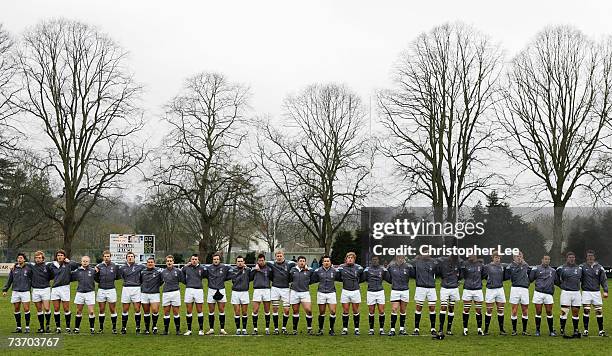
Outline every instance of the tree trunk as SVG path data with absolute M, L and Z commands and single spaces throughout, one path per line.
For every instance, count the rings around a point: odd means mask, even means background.
M 565 207 L 564 204 L 555 204 L 553 214 L 553 242 L 551 248 L 550 254 L 551 258 L 556 265 L 559 265 L 563 263 L 563 255 L 562 257 L 563 249 L 563 215 Z

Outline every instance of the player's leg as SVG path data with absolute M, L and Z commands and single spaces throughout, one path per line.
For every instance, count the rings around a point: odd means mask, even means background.
M 140 294 L 138 294 L 137 299 L 138 301 L 133 302 L 134 313 L 136 328 L 136 334 L 140 334 L 141 318 L 141 309 Z
M 243 335 L 247 335 L 248 312 L 248 302 L 247 300 L 245 304 L 244 300 L 243 303 L 241 305 L 241 309 L 242 329 L 242 333 Z
M 498 320 L 499 330 L 501 335 L 506 335 L 505 326 L 504 328 L 505 310 L 505 302 L 497 302 L 497 308 L 496 312 Z
M 464 306 L 463 311 L 463 329 L 464 329 L 463 333 L 466 337 L 468 333 L 468 327 L 470 311 L 472 304 L 472 296 L 465 296 L 466 292 L 465 290 L 464 292 L 463 305 Z
M 179 297 L 179 302 L 174 304 L 178 304 L 176 305 L 172 305 L 173 317 L 175 328 L 176 335 L 180 335 L 181 324 L 180 319 L 180 294 Z
M 225 335 L 226 333 L 224 329 L 225 327 L 225 306 L 226 302 L 224 301 L 218 301 L 217 304 L 219 313 L 218 317 L 219 319 L 220 329 L 220 333 L 221 335 Z
M 448 307 L 449 297 L 448 293 L 445 289 L 441 289 L 440 296 L 440 301 L 439 322 L 439 328 L 438 332 L 443 334 L 444 330 L 444 326 L 446 317 L 448 311 Z
M 52 298 L 51 303 L 53 307 L 54 320 L 56 328 L 56 333 L 60 333 L 61 331 L 61 326 L 60 299 L 53 299 Z M 54 296 L 51 297 L 54 298 Z
M 526 336 L 527 335 L 528 335 L 527 331 L 528 321 L 528 309 L 529 305 L 527 304 L 521 304 L 522 320 L 522 334 Z
M 392 311 L 391 312 L 390 327 L 389 336 L 394 336 L 395 334 L 395 326 L 397 322 L 397 316 L 399 309 L 399 304 L 400 304 L 399 300 L 397 301 L 392 300 L 391 303 L 391 307 Z
M 436 293 L 435 288 L 429 288 L 427 294 L 427 298 L 429 310 L 430 328 L 430 333 L 435 336 L 436 334 L 435 324 L 436 320 L 436 311 L 437 297 Z
M 145 334 L 149 334 L 151 318 L 151 308 L 149 303 L 142 303 L 142 307 L 144 315 L 145 329 Z
M 419 287 L 417 287 L 415 293 L 415 303 L 414 328 L 413 335 L 419 335 L 419 330 L 421 317 L 423 306 L 425 299 L 425 297 L 423 289 Z
M 297 331 L 299 323 L 299 309 L 300 305 L 298 301 L 297 303 L 292 303 L 291 306 L 293 314 L 292 318 L 293 332 L 294 335 L 297 335 Z
M 80 332 L 80 326 L 82 319 L 82 312 L 84 304 L 78 303 L 77 302 L 76 306 L 75 327 L 73 331 L 76 335 L 77 334 Z
M 44 312 L 42 304 L 42 300 L 35 299 L 37 300 L 33 300 L 37 313 L 37 317 L 39 324 L 39 328 L 36 333 L 44 333 Z
M 493 305 L 496 303 L 490 302 L 489 295 L 489 291 L 487 291 L 486 299 L 485 325 L 484 332 L 485 335 L 489 335 L 489 329 L 490 323 L 492 316 Z
M 95 334 L 95 328 L 94 330 L 95 324 L 95 297 L 91 297 L 87 304 L 89 320 L 90 332 L 91 334 Z M 93 293 L 95 292 L 90 292 Z
M 113 334 L 117 334 L 117 320 L 116 301 L 116 291 L 115 294 L 114 302 L 112 301 L 108 302 L 108 308 L 111 315 L 112 330 Z
M 65 322 L 68 333 L 71 327 L 71 319 L 70 300 L 70 296 L 68 291 L 68 295 L 62 297 L 61 303 L 64 314 Z
M 359 330 L 360 324 L 360 312 L 359 314 L 360 303 L 358 302 L 353 302 L 351 306 L 352 306 L 354 328 L 354 331 L 355 335 L 360 335 L 360 328 Z
M 269 335 L 270 321 L 270 319 L 271 303 L 269 299 L 263 301 L 264 309 L 265 325 L 265 329 L 266 335 Z
M 152 326 L 152 330 L 153 334 L 157 334 L 157 329 L 158 331 L 157 324 L 159 315 L 159 311 L 160 303 L 156 301 L 151 303 L 151 310 Z
M 405 301 L 400 299 L 399 308 L 400 315 L 399 316 L 399 321 L 400 327 L 399 334 L 401 335 L 405 335 L 406 333 L 405 327 L 406 319 L 407 307 L 408 301 Z
M 376 304 L 371 304 L 371 301 L 368 301 L 368 314 L 369 330 L 369 334 L 372 335 L 374 334 L 374 330 L 375 312 Z
M 207 304 L 208 306 L 208 311 L 209 331 L 205 334 L 210 335 L 214 334 L 215 316 L 215 308 L 216 304 L 215 302 L 211 303 L 209 300 Z M 198 312 L 198 317 L 200 313 L 201 312 Z M 196 306 L 197 308 L 197 303 Z
M 277 288 L 273 287 L 272 286 L 271 293 L 272 317 L 274 326 L 274 334 L 278 334 L 279 326 L 279 320 L 278 313 L 280 302 L 280 295 Z
M 380 335 L 384 335 L 385 315 L 385 304 L 383 299 L 382 303 L 377 304 L 378 309 L 379 323 L 379 333 Z
M 565 330 L 565 328 L 570 308 L 570 306 L 568 305 L 562 304 L 560 310 L 560 334 L 564 336 Z
M 603 319 L 603 303 L 599 303 L 601 304 L 594 304 L 594 308 L 595 310 L 598 327 L 598 335 L 601 336 L 605 336 L 604 326 Z
M 478 335 L 484 335 L 483 331 L 482 330 L 482 321 L 483 323 L 482 316 L 482 300 L 478 301 L 477 299 L 474 304 L 476 317 L 477 323 L 477 331 Z
M 21 313 L 21 302 L 15 302 L 13 303 L 14 311 L 14 316 L 16 324 L 16 328 L 14 332 L 15 333 L 20 333 L 22 332 Z
M 126 333 L 127 324 L 129 315 L 129 311 L 131 303 L 122 301 L 122 325 L 121 333 L 124 334 Z M 125 288 L 122 292 L 122 300 L 124 299 L 124 293 L 126 292 Z
M 30 305 L 29 292 L 26 292 L 28 296 L 25 300 L 21 299 L 21 306 L 23 310 L 24 314 L 25 324 L 25 332 L 29 334 L 30 328 L 30 318 L 31 314 L 30 313 Z
M 240 304 L 232 304 L 232 305 L 234 312 L 234 319 L 236 330 L 236 335 L 241 335 L 241 329 L 240 325 L 241 321 L 241 308 Z
M 328 306 L 329 306 L 330 315 L 329 316 L 329 322 L 330 328 L 329 333 L 331 336 L 335 335 L 335 328 L 336 314 L 337 306 L 335 298 L 335 293 L 333 302 L 331 301 L 327 301 L 329 302 Z
M 580 306 L 576 306 L 572 305 L 571 309 L 572 313 L 572 322 L 574 331 L 574 335 L 579 335 L 579 318 Z
M 518 304 L 511 303 L 511 315 L 512 331 L 512 335 L 517 335 L 517 322 L 518 316 L 517 318 L 519 304 L 518 306 Z
M 552 302 L 553 300 L 551 295 L 549 303 L 545 304 L 545 308 L 547 316 L 547 322 L 550 336 L 556 336 L 556 334 L 554 329 L 553 308 L 553 304 Z
M 192 317 L 194 303 L 192 302 L 188 302 L 187 298 L 185 301 L 186 305 L 186 322 L 187 328 L 186 335 L 190 335 L 192 330 L 192 326 L 193 316 Z
M 45 292 L 45 296 L 42 301 L 43 306 L 43 310 L 45 314 L 45 332 L 48 333 L 50 332 L 50 321 L 51 317 L 50 304 L 50 290 L 48 287 Z
M 163 316 L 164 330 L 163 335 L 168 335 L 169 328 L 170 322 L 170 313 L 172 306 L 168 303 L 167 303 L 165 295 L 164 294 L 163 301 L 163 308 L 162 306 L 163 312 Z
M 534 303 L 535 311 L 535 321 L 536 331 L 535 336 L 540 336 L 541 324 L 541 317 L 543 306 L 543 304 L 539 303 L 535 304 Z
M 327 304 L 326 304 L 321 300 L 319 296 L 318 297 L 318 309 L 319 313 L 318 318 L 318 335 L 323 335 L 325 316 Z
M 309 301 L 302 301 L 301 304 L 302 308 L 304 311 L 306 315 L 307 327 L 307 332 L 309 335 L 312 334 L 312 303 Z
M 104 301 L 100 301 L 99 299 L 98 304 L 98 309 L 99 329 L 100 333 L 102 333 L 104 328 L 105 318 L 106 302 Z M 99 291 L 97 296 L 101 297 L 101 292 Z M 109 304 L 109 308 L 110 310 L 110 306 Z
M 346 335 L 347 333 L 349 320 L 349 316 L 350 304 L 347 302 L 343 302 L 342 305 L 342 313 L 343 311 L 342 318 L 342 325 L 343 323 L 342 335 Z
M 260 307 L 262 303 L 261 301 L 256 301 L 255 299 L 256 297 L 254 293 L 253 297 L 252 308 L 252 316 L 253 334 L 257 336 L 258 330 L 258 316 Z

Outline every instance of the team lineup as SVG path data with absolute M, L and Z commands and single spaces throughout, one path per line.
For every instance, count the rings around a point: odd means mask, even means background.
M 369 268 L 355 264 L 356 256 L 352 251 L 346 255 L 344 264 L 334 267 L 329 256 L 322 257 L 322 267 L 312 269 L 307 266 L 305 257 L 299 256 L 296 262 L 286 260 L 283 251 L 276 251 L 274 261 L 266 261 L 265 255 L 260 254 L 254 267 L 247 267 L 243 257 L 237 256 L 235 266 L 222 264 L 220 254 L 213 255 L 212 264 L 200 264 L 198 255 L 192 255 L 188 264 L 180 269 L 174 265 L 174 258 L 170 255 L 165 258 L 166 268 L 157 268 L 153 258 L 148 259 L 146 265 L 136 264 L 133 252 L 127 252 L 125 265 L 112 264 L 110 251 L 103 251 L 103 262 L 93 267 L 88 256 L 82 256 L 80 264 L 67 259 L 64 251 L 58 249 L 52 262 L 45 262 L 44 252 L 36 251 L 33 263 L 27 262 L 25 254 L 20 253 L 3 289 L 4 297 L 12 287 L 11 302 L 14 306 L 16 333 L 30 333 L 30 301 L 36 306 L 40 334 L 51 331 L 51 308 L 52 304 L 56 333 L 61 333 L 61 314 L 63 310 L 66 333 L 79 333 L 85 306 L 88 317 L 90 333 L 95 334 L 95 303 L 99 307 L 98 322 L 99 332 L 103 333 L 108 305 L 113 334 L 126 334 L 130 308 L 134 311 L 135 333 L 168 335 L 172 318 L 176 335 L 192 335 L 194 313 L 197 317 L 199 335 L 215 335 L 215 320 L 219 322 L 219 335 L 225 335 L 226 281 L 231 281 L 231 298 L 237 335 L 248 335 L 248 308 L 251 303 L 252 334 L 257 336 L 260 310 L 263 303 L 265 334 L 297 334 L 300 321 L 300 307 L 306 316 L 307 334 L 323 335 L 328 315 L 328 335 L 335 335 L 337 297 L 336 282 L 341 283 L 340 302 L 342 309 L 342 335 L 348 335 L 351 313 L 355 336 L 360 334 L 361 283 L 367 283 L 366 301 L 368 308 L 369 335 L 375 334 L 375 318 L 378 311 L 378 334 L 394 336 L 399 322 L 398 335 L 407 335 L 406 320 L 407 307 L 410 297 L 409 280 L 414 279 L 416 283 L 413 298 L 415 302 L 413 335 L 420 335 L 421 316 L 425 308 L 429 313 L 430 334 L 438 339 L 451 334 L 456 303 L 463 301 L 463 335 L 468 335 L 470 312 L 474 309 L 478 335 L 489 336 L 492 316 L 495 309 L 500 335 L 506 335 L 504 320 L 506 297 L 503 284 L 507 279 L 511 284 L 510 294 L 512 335 L 518 335 L 518 319 L 520 313 L 523 336 L 527 334 L 529 302 L 535 305 L 535 336 L 541 336 L 542 311 L 545 311 L 549 336 L 558 336 L 554 327 L 553 298 L 556 287 L 560 288 L 559 334 L 572 337 L 588 336 L 591 309 L 595 310 L 599 336 L 605 336 L 602 298 L 609 296 L 605 269 L 595 261 L 595 252 L 587 250 L 585 263 L 577 266 L 575 253 L 567 252 L 565 264 L 554 269 L 550 265 L 550 256 L 543 256 L 540 266 L 530 267 L 523 259 L 522 253 L 515 254 L 511 264 L 502 264 L 500 255 L 494 254 L 487 265 L 474 255 L 462 260 L 454 256 L 437 258 L 422 254 L 408 263 L 404 256 L 397 256 L 388 267 L 381 266 L 378 256 L 372 256 Z M 314 332 L 310 287 L 317 283 L 318 331 Z M 70 307 L 71 297 L 70 282 L 77 282 L 77 291 L 72 302 L 77 306 L 73 329 Z M 114 283 L 121 279 L 121 328 L 118 332 L 117 290 Z M 388 301 L 392 304 L 389 329 L 385 332 L 385 307 Z M 184 302 L 186 309 L 186 332 L 181 330 L 180 308 Z M 573 334 L 566 335 L 566 325 L 568 317 L 572 318 Z M 208 306 L 208 332 L 204 327 L 204 303 Z M 157 330 L 160 306 L 163 320 L 163 332 Z M 391 284 L 391 293 L 387 300 L 383 283 Z M 579 330 L 579 315 L 582 307 L 583 334 Z M 205 303 L 203 279 L 209 280 Z M 530 300 L 529 287 L 534 282 L 534 293 Z M 436 288 L 436 277 L 441 279 L 439 293 Z M 291 315 L 292 331 L 287 329 Z M 181 298 L 181 283 L 186 287 Z M 26 328 L 22 328 L 22 310 Z M 140 329 L 144 317 L 144 332 Z M 484 329 L 482 314 L 485 308 Z M 252 283 L 253 294 L 248 294 Z M 462 281 L 463 292 L 458 291 Z M 440 303 L 437 313 L 438 294 Z

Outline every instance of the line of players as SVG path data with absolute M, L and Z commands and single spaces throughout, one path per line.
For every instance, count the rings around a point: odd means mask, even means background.
M 94 267 L 90 266 L 89 257 L 83 255 L 80 265 L 67 259 L 64 251 L 58 250 L 52 263 L 46 263 L 42 251 L 35 252 L 35 263 L 27 263 L 24 254 L 20 254 L 3 290 L 3 296 L 12 285 L 11 301 L 15 309 L 16 332 L 21 332 L 21 306 L 25 315 L 25 333 L 29 332 L 30 315 L 29 304 L 31 299 L 36 306 L 40 332 L 50 332 L 50 300 L 53 304 L 56 332 L 60 333 L 60 303 L 63 308 L 67 332 L 79 333 L 83 307 L 87 306 L 90 330 L 94 335 L 94 306 L 97 301 L 99 308 L 99 333 L 104 330 L 106 304 L 111 314 L 112 332 L 117 334 L 117 321 L 115 280 L 123 279 L 121 333 L 126 334 L 129 309 L 133 304 L 137 335 L 141 328 L 141 305 L 144 313 L 145 334 L 156 334 L 160 305 L 163 309 L 164 336 L 168 334 L 172 310 L 176 334 L 180 335 L 180 308 L 182 300 L 186 305 L 187 336 L 192 334 L 193 308 L 195 304 L 200 335 L 214 334 L 215 310 L 217 306 L 221 335 L 225 335 L 225 281 L 232 280 L 231 303 L 234 309 L 236 334 L 247 335 L 248 305 L 252 302 L 252 334 L 258 334 L 258 313 L 263 303 L 265 318 L 265 334 L 270 335 L 270 315 L 274 325 L 274 334 L 288 334 L 287 325 L 292 311 L 293 334 L 297 334 L 301 306 L 305 312 L 308 334 L 313 334 L 310 285 L 318 282 L 317 303 L 319 311 L 317 336 L 323 334 L 326 313 L 329 308 L 329 334 L 334 335 L 337 299 L 335 282 L 341 282 L 342 334 L 347 335 L 351 308 L 355 335 L 359 335 L 361 294 L 360 283 L 367 283 L 367 302 L 369 313 L 369 335 L 374 334 L 375 314 L 378 308 L 379 334 L 384 335 L 386 298 L 382 282 L 391 283 L 390 301 L 392 309 L 389 336 L 394 336 L 399 313 L 399 335 L 406 335 L 406 307 L 409 301 L 409 278 L 416 280 L 415 301 L 414 335 L 418 335 L 422 309 L 427 302 L 432 335 L 443 337 L 445 322 L 447 326 L 446 334 L 451 335 L 455 302 L 463 301 L 463 334 L 468 336 L 468 325 L 471 307 L 475 309 L 479 335 L 488 335 L 493 309 L 497 311 L 500 334 L 504 335 L 504 308 L 506 300 L 502 282 L 509 279 L 512 285 L 510 294 L 512 334 L 517 335 L 518 309 L 522 314 L 522 334 L 527 335 L 529 295 L 528 286 L 534 281 L 535 289 L 532 301 L 536 309 L 536 336 L 540 335 L 542 309 L 546 311 L 549 335 L 555 336 L 552 310 L 555 285 L 561 288 L 561 309 L 560 322 L 561 334 L 565 334 L 565 325 L 571 309 L 574 330 L 573 337 L 578 337 L 579 308 L 583 306 L 584 335 L 587 336 L 591 305 L 595 309 L 600 336 L 604 336 L 601 286 L 605 299 L 608 293 L 607 279 L 603 267 L 596 262 L 594 252 L 587 251 L 585 263 L 579 266 L 575 264 L 575 254 L 569 251 L 566 263 L 555 270 L 550 266 L 550 257 L 544 256 L 540 265 L 530 268 L 520 252 L 509 265 L 501 265 L 499 255 L 493 255 L 491 263 L 485 264 L 472 255 L 464 262 L 455 257 L 436 259 L 426 255 L 419 256 L 409 264 L 403 256 L 398 256 L 388 268 L 381 266 L 377 256 L 372 257 L 371 265 L 365 269 L 355 263 L 356 255 L 351 252 L 346 255 L 345 263 L 334 269 L 328 256 L 323 256 L 321 267 L 315 270 L 309 269 L 303 256 L 299 257 L 297 263 L 285 260 L 283 252 L 277 250 L 274 261 L 266 261 L 264 254 L 258 255 L 257 264 L 252 268 L 247 267 L 243 258 L 238 256 L 234 267 L 220 263 L 220 255 L 214 255 L 212 265 L 200 265 L 198 255 L 192 255 L 189 263 L 181 269 L 175 268 L 173 256 L 166 256 L 166 269 L 156 268 L 154 259 L 150 258 L 145 265 L 135 264 L 133 252 L 127 253 L 125 266 L 112 264 L 110 251 L 103 251 L 103 262 Z M 75 328 L 71 331 L 70 284 L 73 280 L 77 282 Z M 202 281 L 208 279 L 207 297 L 209 330 L 204 334 L 204 293 Z M 436 277 L 441 277 L 439 327 L 436 331 Z M 183 300 L 180 294 L 180 283 L 186 286 Z M 279 310 L 282 305 L 282 325 L 279 332 Z M 482 307 L 486 308 L 483 332 L 482 325 Z M 459 283 L 463 279 L 463 295 L 459 295 Z M 253 296 L 249 299 L 249 285 L 253 282 Z M 486 280 L 486 292 L 483 297 L 482 280 Z M 94 290 L 98 282 L 97 296 Z

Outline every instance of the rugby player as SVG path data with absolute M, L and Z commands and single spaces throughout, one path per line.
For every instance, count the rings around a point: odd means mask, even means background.
M 214 335 L 214 321 L 215 305 L 218 305 L 220 330 L 220 335 L 226 335 L 225 326 L 225 305 L 227 301 L 225 286 L 225 281 L 230 279 L 229 271 L 231 267 L 220 262 L 221 258 L 220 254 L 216 253 L 212 256 L 212 264 L 204 266 L 204 277 L 208 279 L 208 286 L 207 301 L 209 313 L 208 316 L 210 328 L 206 335 Z
M 269 327 L 270 325 L 270 300 L 271 295 L 270 284 L 272 276 L 272 269 L 267 265 L 264 254 L 259 254 L 257 258 L 257 263 L 251 271 L 250 274 L 250 278 L 253 282 L 252 315 L 253 330 L 252 335 L 258 335 L 258 315 L 261 304 L 263 303 L 265 318 L 265 334 L 270 335 Z
M 140 274 L 141 290 L 141 303 L 144 311 L 145 331 L 146 335 L 150 334 L 149 330 L 151 321 L 152 321 L 152 333 L 157 334 L 158 332 L 157 325 L 159 313 L 160 299 L 160 288 L 163 281 L 160 269 L 155 266 L 155 259 L 150 256 L 147 260 L 146 268 L 142 270 Z
M 605 332 L 603 326 L 603 308 L 602 295 L 599 289 L 603 289 L 603 297 L 608 298 L 608 289 L 607 278 L 605 270 L 600 264 L 595 261 L 595 252 L 592 250 L 586 250 L 586 262 L 581 264 L 582 274 L 581 286 L 582 290 L 583 318 L 583 325 L 584 327 L 583 336 L 588 336 L 588 332 L 591 305 L 595 308 L 599 334 L 599 336 L 605 336 Z
M 199 263 L 199 258 L 197 254 L 193 254 L 190 258 L 189 264 L 185 265 L 182 270 L 184 277 L 186 287 L 185 290 L 184 301 L 186 305 L 186 315 L 187 331 L 183 334 L 187 336 L 192 334 L 192 318 L 193 304 L 195 304 L 198 318 L 199 330 L 199 335 L 204 335 L 204 328 L 203 324 L 204 320 L 203 315 L 203 307 L 204 299 L 202 278 L 205 278 L 205 267 Z
M 366 297 L 369 313 L 369 335 L 374 335 L 374 325 L 376 308 L 378 308 L 379 320 L 379 334 L 384 336 L 385 312 L 385 292 L 383 286 L 383 281 L 389 281 L 390 280 L 387 269 L 380 265 L 378 256 L 373 256 L 371 259 L 371 265 L 365 269 L 363 274 L 364 279 L 367 283 L 367 297 Z
M 118 266 L 111 261 L 111 252 L 107 250 L 103 252 L 103 262 L 99 264 L 95 267 L 96 273 L 96 280 L 98 283 L 98 291 L 96 297 L 96 301 L 98 302 L 99 312 L 98 316 L 99 320 L 99 333 L 103 333 L 104 329 L 106 303 L 111 314 L 112 330 L 112 334 L 117 334 L 117 318 L 116 307 L 117 295 L 115 285 L 115 281 L 121 278 Z
M 352 308 L 353 313 L 354 335 L 360 335 L 359 324 L 360 321 L 359 308 L 361 302 L 360 283 L 362 281 L 363 267 L 355 263 L 356 259 L 356 254 L 353 252 L 348 252 L 345 257 L 345 263 L 339 266 L 337 276 L 337 280 L 342 282 L 343 285 L 340 299 L 343 310 L 342 320 L 343 318 L 343 326 L 342 335 L 348 335 L 349 313 L 349 308 Z
M 8 278 L 5 285 L 2 290 L 2 295 L 6 296 L 8 291 L 12 286 L 11 302 L 14 307 L 14 316 L 16 323 L 16 328 L 14 333 L 22 333 L 21 314 L 21 308 L 23 307 L 25 322 L 25 333 L 30 333 L 30 303 L 31 299 L 30 295 L 30 291 L 32 283 L 32 266 L 26 263 L 26 257 L 24 253 L 17 253 L 17 264 L 10 270 Z
M 522 319 L 522 335 L 526 336 L 529 335 L 527 331 L 529 299 L 529 286 L 530 282 L 529 278 L 530 266 L 523 260 L 523 253 L 519 251 L 517 254 L 513 255 L 513 262 L 508 265 L 505 270 L 506 279 L 511 280 L 510 302 L 511 306 L 512 336 L 517 335 L 517 316 L 519 303 L 521 307 Z
M 89 256 L 82 256 L 81 261 L 81 267 L 71 272 L 71 281 L 77 281 L 77 292 L 74 299 L 74 304 L 76 304 L 76 308 L 75 327 L 73 331 L 77 335 L 80 331 L 80 327 L 82 316 L 83 306 L 87 304 L 90 330 L 91 335 L 95 334 L 94 324 L 95 322 L 95 315 L 94 311 L 95 305 L 95 269 L 90 266 L 90 260 Z
M 330 256 L 326 255 L 322 257 L 322 266 L 316 269 L 311 275 L 312 283 L 318 283 L 317 296 L 317 302 L 319 310 L 318 323 L 319 329 L 317 335 L 322 336 L 323 332 L 326 309 L 329 306 L 329 335 L 334 336 L 335 334 L 334 327 L 336 319 L 336 309 L 337 301 L 335 281 L 337 277 L 337 270 L 332 265 Z
M 64 314 L 67 334 L 71 332 L 71 313 L 70 309 L 71 293 L 70 286 L 71 276 L 71 272 L 77 269 L 80 265 L 77 263 L 66 258 L 66 252 L 60 249 L 55 252 L 54 260 L 51 265 L 54 280 L 51 292 L 51 301 L 53 305 L 54 313 L 54 319 L 56 327 L 56 333 L 60 333 L 60 301 Z
M 560 303 L 561 307 L 560 314 L 560 334 L 565 336 L 565 328 L 569 311 L 571 307 L 574 332 L 572 337 L 578 338 L 581 336 L 579 332 L 579 312 L 581 304 L 581 299 L 580 286 L 582 278 L 582 268 L 575 263 L 575 252 L 570 251 L 566 253 L 566 264 L 558 267 L 556 271 L 556 278 L 555 283 L 561 288 Z
M 39 325 L 38 333 L 50 332 L 50 281 L 53 277 L 51 269 L 47 263 L 45 263 L 45 254 L 41 251 L 35 251 L 35 263 L 31 264 L 32 270 L 32 301 L 36 306 Z
M 460 297 L 458 288 L 460 272 L 460 262 L 456 255 L 452 255 L 447 258 L 441 258 L 437 266 L 438 271 L 435 273 L 441 277 L 440 300 L 440 318 L 438 335 L 443 335 L 444 331 L 445 318 L 448 315 L 447 335 L 452 335 L 452 325 L 454 318 L 454 307 L 456 302 L 460 300 Z
M 556 272 L 550 265 L 550 258 L 548 255 L 544 255 L 542 259 L 541 264 L 537 266 L 530 271 L 530 281 L 534 282 L 535 290 L 533 295 L 532 302 L 535 306 L 536 315 L 535 316 L 536 329 L 535 336 L 541 336 L 540 332 L 542 308 L 543 304 L 546 311 L 547 317 L 547 322 L 550 336 L 556 336 L 556 333 L 554 329 L 553 310 L 553 300 Z
M 428 302 L 430 325 L 430 334 L 436 336 L 436 331 L 435 326 L 436 314 L 435 310 L 437 301 L 435 274 L 437 261 L 427 254 L 422 254 L 413 261 L 415 273 L 416 288 L 414 297 L 416 306 L 415 307 L 415 319 L 414 321 L 415 327 L 412 335 L 419 336 L 419 327 L 423 306 L 426 300 Z
M 295 262 L 286 260 L 282 250 L 275 251 L 275 261 L 271 262 L 267 262 L 268 266 L 272 269 L 272 284 L 271 293 L 272 315 L 274 326 L 274 334 L 279 335 L 278 323 L 279 325 L 278 312 L 279 306 L 282 301 L 283 308 L 282 333 L 286 335 L 287 334 L 286 327 L 289 317 L 289 311 L 290 307 L 289 298 L 289 271 L 295 266 Z
M 126 334 L 130 305 L 133 305 L 136 328 L 135 333 L 140 334 L 141 316 L 140 310 L 141 308 L 141 284 L 140 273 L 146 267 L 135 263 L 135 254 L 131 251 L 126 254 L 126 264 L 120 267 L 120 275 L 123 280 L 123 284 L 121 296 L 122 308 L 122 325 L 121 334 Z
M 476 255 L 470 255 L 465 263 L 461 267 L 460 277 L 464 280 L 464 286 L 462 298 L 464 306 L 463 315 L 463 335 L 468 336 L 468 325 L 471 306 L 474 304 L 477 322 L 477 331 L 478 335 L 484 335 L 482 328 L 482 316 L 481 312 L 483 299 L 482 286 L 482 279 L 485 278 L 485 270 L 482 261 L 478 259 Z
M 489 328 L 492 316 L 492 311 L 495 304 L 496 307 L 497 319 L 498 319 L 500 335 L 506 335 L 504 327 L 504 308 L 506 301 L 505 293 L 503 284 L 505 279 L 505 272 L 504 267 L 501 263 L 501 258 L 498 252 L 494 252 L 492 255 L 492 261 L 488 264 L 484 266 L 487 281 L 486 286 L 485 301 L 486 305 L 485 324 L 484 335 L 489 335 Z
M 388 266 L 388 270 L 391 284 L 390 300 L 392 305 L 391 322 L 391 326 L 388 336 L 396 336 L 395 327 L 397 320 L 397 314 L 399 310 L 400 315 L 399 322 L 400 326 L 399 333 L 401 335 L 406 335 L 405 327 L 406 313 L 406 307 L 409 301 L 409 278 L 414 278 L 415 274 L 414 267 L 406 263 L 405 256 L 397 255 L 394 262 Z
M 312 313 L 311 298 L 309 290 L 309 286 L 311 282 L 311 276 L 312 272 L 306 264 L 306 258 L 303 256 L 299 256 L 297 260 L 297 265 L 292 268 L 289 273 L 290 289 L 290 303 L 292 307 L 293 315 L 292 321 L 293 327 L 293 335 L 297 335 L 299 322 L 299 310 L 301 305 L 306 314 L 307 326 L 307 331 L 308 335 L 312 335 Z
M 184 273 L 174 266 L 174 258 L 171 254 L 165 257 L 166 264 L 166 268 L 161 271 L 163 283 L 162 300 L 162 304 L 164 316 L 164 330 L 163 335 L 168 335 L 170 320 L 170 310 L 172 309 L 176 334 L 176 335 L 180 335 L 180 308 L 181 302 L 180 287 L 180 283 L 185 283 Z
M 234 313 L 234 319 L 236 327 L 236 335 L 248 335 L 247 330 L 249 298 L 250 274 L 250 268 L 246 267 L 245 262 L 243 257 L 239 255 L 235 258 L 236 267 L 230 269 L 230 277 L 232 281 L 232 287 L 231 304 L 233 305 Z M 242 319 L 242 333 L 240 326 Z

